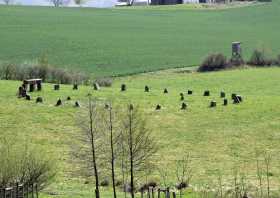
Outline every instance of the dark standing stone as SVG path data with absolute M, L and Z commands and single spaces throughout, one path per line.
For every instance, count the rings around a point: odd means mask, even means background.
M 105 104 L 105 109 L 109 109 L 110 107 L 110 105 L 109 104 Z
M 164 89 L 164 94 L 167 94 L 168 92 L 167 88 Z
M 78 101 L 76 101 L 74 107 L 80 107 L 80 105 Z
M 242 102 L 242 96 L 239 95 L 235 95 L 234 99 L 233 97 L 233 102 L 234 104 L 238 104 Z
M 94 86 L 94 90 L 100 90 L 100 87 L 98 83 L 94 83 L 93 86 Z
M 31 100 L 31 96 L 26 94 L 25 98 L 27 99 L 25 100 Z
M 35 88 L 35 85 L 34 84 L 30 84 L 29 87 L 29 92 L 33 92 Z
M 22 93 L 22 97 L 26 97 L 27 93 L 26 89 L 23 88 Z
M 181 110 L 186 110 L 187 108 L 187 104 L 183 102 L 181 106 Z
M 127 85 L 123 84 L 121 86 L 121 91 L 126 91 L 126 86 Z
M 18 97 L 24 97 L 22 96 L 23 94 L 23 87 L 20 86 L 18 89 Z
M 226 93 L 225 92 L 221 92 L 220 95 L 221 98 L 225 98 L 226 97 Z
M 149 88 L 146 84 L 145 88 L 145 92 L 149 92 Z
M 60 99 L 59 98 L 56 104 L 56 106 L 61 106 L 62 104 L 62 100 Z
M 43 103 L 43 98 L 41 97 L 37 97 L 36 99 L 36 103 Z
M 60 89 L 60 85 L 59 84 L 55 84 L 54 86 L 54 90 L 59 90 Z
M 37 90 L 40 91 L 42 90 L 42 85 L 41 81 L 37 81 L 36 84 L 37 82 Z
M 68 101 L 72 99 L 71 98 L 69 95 L 67 98 Z
M 204 91 L 204 96 L 210 96 L 210 92 L 211 91 L 208 90 Z
M 228 104 L 228 100 L 226 99 L 224 99 L 223 104 L 225 106 L 229 105 Z
M 243 99 L 241 95 L 238 95 L 236 96 L 240 102 L 243 102 Z
M 156 110 L 161 110 L 161 105 L 158 104 L 156 107 Z
M 216 101 L 211 101 L 210 104 L 211 109 L 212 107 L 216 107 L 217 105 Z
M 76 84 L 73 84 L 73 90 L 78 90 L 78 84 L 74 83 Z
M 188 95 L 192 95 L 193 93 L 193 91 L 192 90 L 188 90 Z
M 180 100 L 183 101 L 184 99 L 184 94 L 182 93 L 180 93 Z

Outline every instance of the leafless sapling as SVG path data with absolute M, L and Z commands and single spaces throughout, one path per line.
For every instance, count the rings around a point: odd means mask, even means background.
M 131 198 L 135 198 L 135 181 L 136 173 L 143 170 L 145 168 L 145 164 L 152 159 L 152 157 L 156 151 L 156 143 L 154 139 L 151 135 L 150 131 L 146 123 L 146 121 L 141 113 L 138 109 L 133 107 L 133 105 L 128 105 L 128 108 L 126 114 L 123 119 L 123 126 L 124 132 L 125 142 L 124 142 L 128 159 L 129 164 L 130 184 L 130 190 Z

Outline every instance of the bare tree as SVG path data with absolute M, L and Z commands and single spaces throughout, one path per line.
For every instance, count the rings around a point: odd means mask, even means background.
M 65 4 L 67 4 L 67 2 L 63 0 L 49 0 L 55 7 L 59 7 Z
M 260 195 L 258 196 L 261 198 L 263 198 L 263 172 L 264 172 L 261 164 L 260 157 L 261 153 L 257 150 L 255 152 L 256 168 L 257 169 L 256 172 L 258 181 L 259 191 Z
M 124 193 L 124 197 L 127 198 L 127 192 L 125 188 L 126 188 L 126 186 L 128 178 L 128 161 L 126 153 L 125 142 L 126 139 L 123 130 L 121 130 L 120 133 L 119 140 L 121 141 L 117 141 L 117 148 L 119 155 L 120 160 L 117 161 L 119 164 L 121 170 L 122 180 L 123 187 Z
M 270 151 L 265 151 L 264 154 L 265 171 L 265 172 L 267 187 L 267 198 L 270 198 L 270 181 L 271 171 L 270 173 L 271 165 L 271 161 L 272 157 L 270 153 L 268 152 Z
M 182 159 L 177 161 L 176 166 L 176 175 L 178 184 L 177 185 L 177 189 L 178 189 L 180 193 L 180 197 L 182 197 L 182 190 L 188 186 L 193 176 L 193 172 L 192 165 L 191 157 L 190 153 L 187 153 Z
M 83 5 L 81 4 L 83 4 L 87 1 L 85 0 L 74 0 L 75 4 L 81 6 Z
M 223 175 L 221 170 L 218 170 L 218 176 L 217 180 L 218 184 L 218 188 L 216 197 L 223 198 L 223 192 L 224 194 L 223 189 Z
M 142 115 L 138 110 L 139 109 L 134 109 L 133 105 L 129 105 L 127 112 L 123 120 L 124 140 L 125 150 L 128 158 L 129 164 L 130 184 L 130 188 L 131 198 L 135 198 L 135 177 L 136 172 L 141 171 L 146 168 L 145 164 L 150 161 L 153 155 L 156 151 L 156 145 L 155 141 L 150 134 L 150 130 L 148 130 L 146 122 Z
M 114 135 L 114 131 L 113 124 L 114 123 L 113 116 L 112 105 L 111 102 L 108 106 L 108 113 L 109 113 L 107 121 L 109 130 L 110 138 L 109 136 L 110 148 L 110 155 L 111 173 L 112 182 L 114 197 L 115 198 L 117 197 L 116 190 L 115 173 L 115 164 L 116 154 L 115 149 L 116 139 Z
M 12 2 L 12 0 L 2 0 L 6 5 L 10 5 Z
M 158 169 L 159 174 L 162 182 L 165 188 L 169 187 L 168 186 L 168 177 L 169 177 L 168 173 L 168 169 L 167 165 L 160 165 L 160 167 Z
M 99 148 L 100 150 L 100 140 L 102 136 L 103 138 L 103 124 L 100 116 L 100 112 L 99 107 L 96 101 L 89 96 L 88 101 L 88 105 L 86 109 L 88 115 L 84 118 L 80 124 L 80 126 L 84 133 L 83 138 L 83 143 L 85 143 L 81 145 L 84 147 L 80 149 L 84 152 L 80 157 L 82 156 L 88 163 L 90 170 L 93 170 L 93 172 L 95 180 L 95 197 L 98 198 L 100 197 L 99 185 L 100 187 L 99 181 L 100 175 L 99 177 L 99 172 L 98 159 L 100 159 L 101 152 L 97 149 Z

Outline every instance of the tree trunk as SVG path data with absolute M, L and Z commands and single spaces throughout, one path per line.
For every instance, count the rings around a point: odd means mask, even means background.
M 92 158 L 92 162 L 94 167 L 95 181 L 96 185 L 95 186 L 95 196 L 96 198 L 100 198 L 99 187 L 99 179 L 97 165 L 96 160 L 95 145 L 94 138 L 93 121 L 93 112 L 91 99 L 89 99 L 89 106 L 90 122 L 90 132 L 91 144 Z
M 110 104 L 109 114 L 110 130 L 110 139 L 111 155 L 111 166 L 112 176 L 112 180 L 113 188 L 114 198 L 117 198 L 116 190 L 115 179 L 115 156 L 114 149 L 113 134 L 113 130 L 112 113 L 112 107 Z
M 130 158 L 130 184 L 131 190 L 130 188 L 131 192 L 131 198 L 134 198 L 134 172 L 133 155 L 133 144 L 132 140 L 133 142 L 132 131 L 132 111 L 133 111 L 131 107 L 128 108 L 130 108 L 129 111 L 129 150 L 130 154 L 129 152 Z

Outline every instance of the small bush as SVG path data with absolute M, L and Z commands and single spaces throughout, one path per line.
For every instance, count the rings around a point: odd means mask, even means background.
M 105 180 L 101 181 L 100 186 L 105 187 L 109 186 L 109 180 L 107 179 L 103 179 Z
M 82 84 L 88 84 L 89 80 L 89 76 L 83 73 L 75 71 L 70 71 L 65 69 L 57 68 L 52 67 L 46 63 L 46 60 L 41 60 L 41 64 L 40 62 L 36 63 L 27 63 L 15 65 L 13 64 L 6 64 L 0 65 L 0 79 L 11 80 L 20 80 L 36 78 L 41 78 L 45 82 L 54 83 L 71 84 L 75 83 Z
M 49 181 L 53 178 L 55 174 L 54 169 L 54 161 L 47 156 L 41 151 L 37 148 L 33 148 L 27 144 L 22 146 L 22 142 L 16 143 L 13 138 L 5 137 L 2 138 L 0 137 L 0 173 L 0 188 L 12 186 L 16 185 L 16 183 L 28 184 L 29 183 L 37 183 L 40 189 L 44 188 Z
M 0 79 L 11 80 L 15 80 L 16 76 L 15 74 L 16 72 L 16 65 L 8 63 L 9 64 L 4 64 L 0 69 Z
M 113 79 L 111 78 L 100 78 L 96 79 L 94 83 L 98 83 L 99 86 L 104 87 L 111 87 L 113 82 Z
M 206 57 L 203 61 L 201 65 L 198 70 L 198 71 L 202 72 L 211 71 L 215 71 L 227 68 L 228 64 L 227 59 L 224 55 L 220 53 L 215 53 L 217 54 L 212 54 Z
M 252 55 L 249 61 L 248 60 L 248 65 L 257 66 L 269 66 L 275 63 L 277 61 L 273 61 L 273 60 L 268 58 L 263 50 L 254 50 Z
M 188 186 L 187 182 L 182 182 L 178 184 L 177 183 L 176 187 L 179 191 L 180 190 L 187 188 Z
M 157 186 L 157 182 L 153 181 L 149 181 L 148 184 L 149 187 L 151 187 L 155 188 Z
M 115 183 L 116 186 L 122 186 L 122 181 L 121 180 L 117 180 Z
M 141 185 L 139 189 L 140 193 L 142 191 L 145 191 L 149 189 L 149 188 L 148 184 L 144 183 L 146 184 Z

